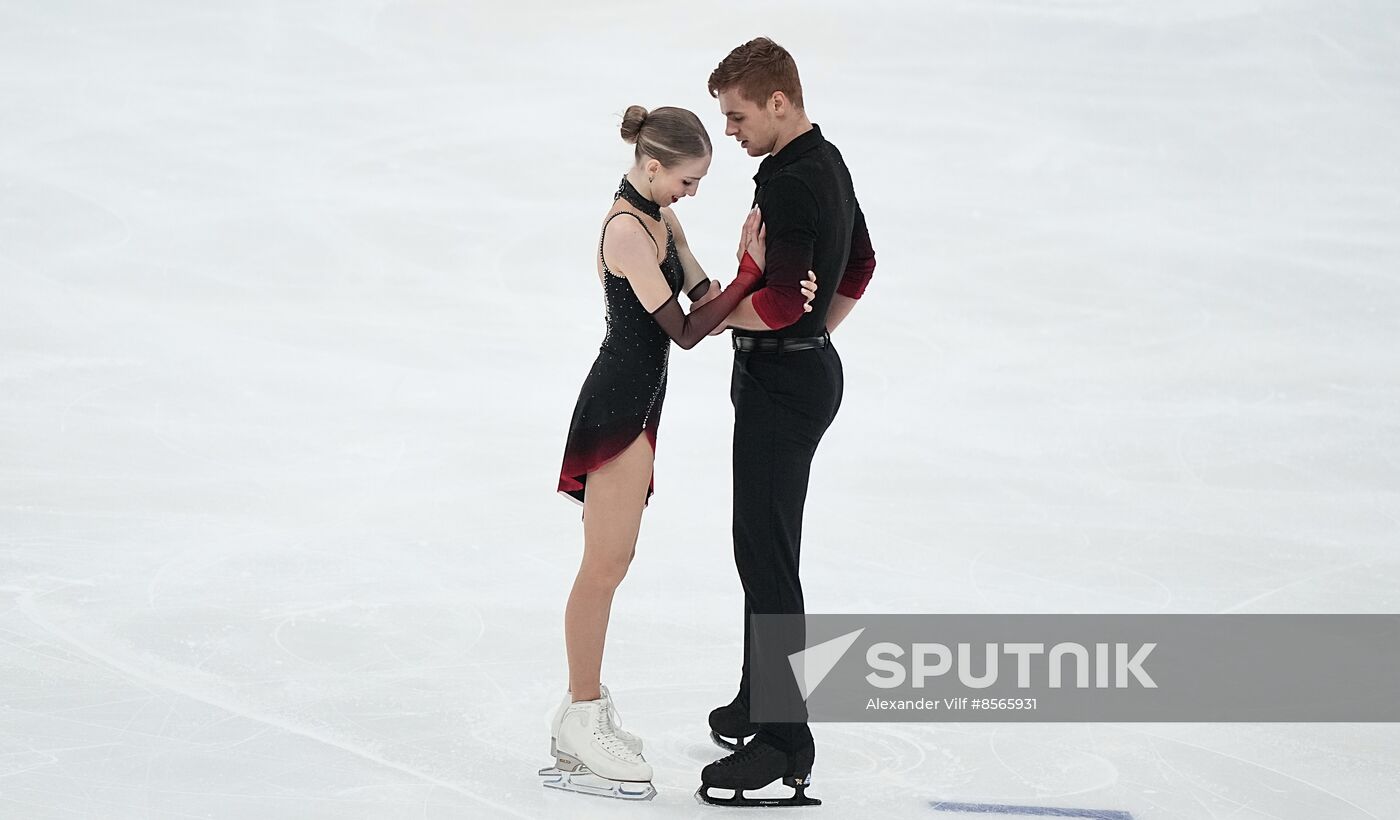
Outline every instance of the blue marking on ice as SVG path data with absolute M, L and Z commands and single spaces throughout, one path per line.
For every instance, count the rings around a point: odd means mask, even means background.
M 952 812 L 996 814 L 1027 815 L 1041 817 L 1053 817 L 1086 818 L 1090 820 L 1133 820 L 1131 814 L 1125 811 L 1094 809 L 1084 809 L 976 803 L 960 803 L 944 801 L 934 801 L 930 804 L 935 810 Z

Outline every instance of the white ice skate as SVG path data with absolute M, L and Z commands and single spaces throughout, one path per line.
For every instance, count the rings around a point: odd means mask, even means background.
M 600 685 L 601 700 L 605 702 L 609 711 L 609 718 L 614 734 L 627 745 L 630 750 L 638 754 L 643 752 L 643 742 L 641 738 L 627 731 L 622 728 L 619 713 L 606 685 Z M 572 701 L 570 692 L 567 691 L 553 716 L 551 726 L 551 745 L 550 752 L 551 756 L 557 756 L 557 741 L 561 720 Z
M 553 744 L 556 765 L 539 770 L 545 787 L 629 800 L 651 800 L 657 793 L 651 782 L 653 769 L 642 757 L 619 738 L 613 729 L 609 706 L 605 697 L 596 700 L 574 702 L 568 705 L 559 721 L 558 733 Z

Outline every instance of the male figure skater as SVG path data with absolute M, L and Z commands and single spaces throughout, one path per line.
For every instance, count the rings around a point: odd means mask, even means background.
M 874 253 L 849 172 L 839 152 L 806 116 L 797 65 L 786 49 L 766 38 L 756 38 L 734 49 L 709 76 L 708 88 L 726 118 L 726 130 L 753 158 L 766 155 L 755 176 L 756 198 L 766 230 L 766 265 L 759 288 L 741 301 L 726 321 L 735 329 L 731 397 L 735 410 L 733 450 L 733 530 L 735 563 L 745 592 L 743 670 L 735 701 L 710 713 L 712 738 L 734 753 L 703 768 L 699 798 L 717 805 L 809 805 L 821 802 L 805 795 L 814 758 L 814 741 L 806 723 L 750 723 L 750 650 L 764 657 L 798 651 L 804 647 L 753 646 L 749 620 L 753 614 L 803 614 L 804 604 L 799 572 L 801 528 L 811 463 L 819 441 L 839 410 L 843 389 L 842 363 L 829 337 L 860 299 L 875 267 Z M 746 799 L 742 790 L 761 788 L 779 779 L 796 790 L 792 798 Z M 810 269 L 816 273 L 818 290 L 810 312 L 804 314 L 801 283 Z M 709 795 L 711 787 L 736 791 L 732 799 Z

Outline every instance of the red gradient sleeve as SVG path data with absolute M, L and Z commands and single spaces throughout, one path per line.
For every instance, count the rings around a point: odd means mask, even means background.
M 792 324 L 803 316 L 806 302 L 801 285 L 812 265 L 818 225 L 818 207 L 815 199 L 804 183 L 796 177 L 779 175 L 766 184 L 761 199 L 766 235 L 764 286 L 753 294 L 752 305 L 759 318 L 771 329 L 778 329 Z
M 857 204 L 848 261 L 837 289 L 838 294 L 857 300 L 861 298 L 873 274 L 876 265 L 875 254 L 872 246 L 863 212 Z

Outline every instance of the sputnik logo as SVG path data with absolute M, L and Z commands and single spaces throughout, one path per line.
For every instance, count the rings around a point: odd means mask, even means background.
M 808 699 L 811 693 L 825 678 L 863 632 L 864 628 L 857 630 L 789 655 L 788 659 L 800 691 L 804 701 Z

